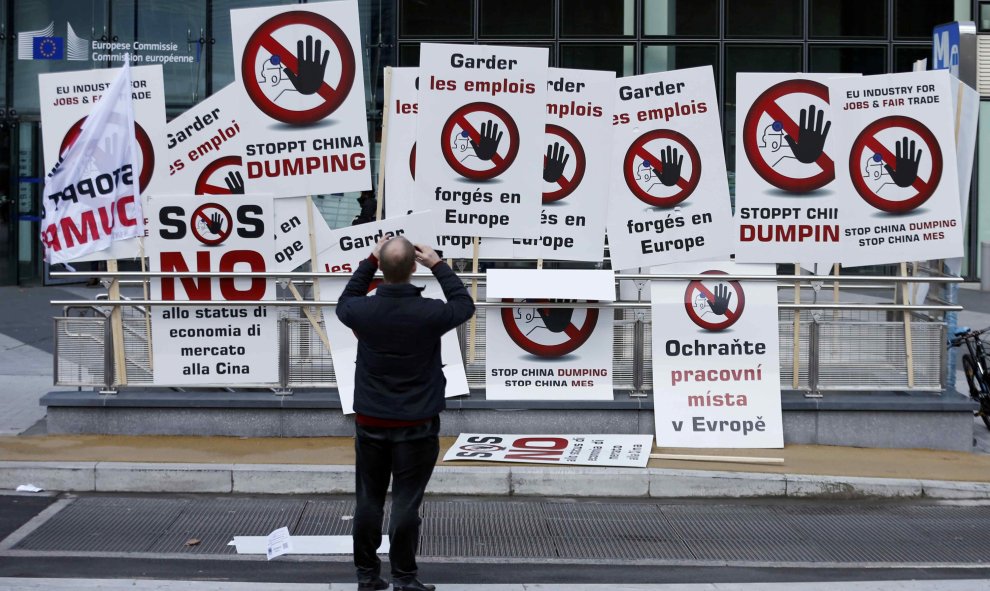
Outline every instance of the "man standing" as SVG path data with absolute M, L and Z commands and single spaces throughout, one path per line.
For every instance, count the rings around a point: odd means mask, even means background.
M 370 257 L 362 261 L 339 298 L 336 313 L 342 323 L 353 330 L 358 339 L 354 400 L 356 439 L 356 509 L 353 524 L 354 558 L 360 591 L 385 590 L 389 584 L 380 577 L 380 561 L 376 552 L 380 545 L 386 490 L 392 476 L 392 508 L 389 528 L 391 573 L 395 591 L 433 591 L 434 586 L 418 582 L 415 556 L 419 537 L 419 509 L 439 452 L 439 414 L 445 407 L 445 378 L 442 370 L 441 336 L 469 319 L 475 311 L 474 302 L 463 284 L 431 247 L 412 244 L 402 236 L 379 241 Z M 432 270 L 448 302 L 420 297 L 422 289 L 409 283 L 418 262 Z M 375 296 L 366 296 L 378 266 L 385 277 Z

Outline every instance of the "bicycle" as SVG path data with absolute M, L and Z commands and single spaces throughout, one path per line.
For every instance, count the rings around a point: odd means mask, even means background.
M 963 329 L 957 332 L 955 336 L 950 342 L 951 347 L 958 347 L 965 344 L 967 351 L 962 357 L 962 364 L 969 388 L 969 394 L 972 399 L 980 404 L 980 408 L 976 414 L 980 416 L 986 426 L 990 430 L 990 361 L 986 348 L 987 344 L 981 339 L 981 335 L 990 331 L 990 327 L 978 330 Z

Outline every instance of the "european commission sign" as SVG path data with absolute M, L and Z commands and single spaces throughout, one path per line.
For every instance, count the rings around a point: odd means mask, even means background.
M 109 62 L 123 62 L 127 55 L 133 64 L 195 63 L 199 61 L 201 46 L 197 43 L 195 54 L 180 53 L 180 44 L 173 42 L 160 42 L 146 43 L 135 40 L 131 42 L 111 42 L 87 39 L 77 34 L 70 23 L 66 21 L 66 33 L 64 37 L 55 35 L 55 22 L 51 21 L 45 29 L 18 32 L 18 60 L 55 60 Z

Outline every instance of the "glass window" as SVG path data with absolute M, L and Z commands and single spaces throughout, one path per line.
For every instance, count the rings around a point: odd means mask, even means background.
M 802 47 L 797 45 L 756 46 L 752 45 L 737 45 L 727 44 L 725 48 L 724 97 L 723 123 L 725 130 L 725 145 L 727 166 L 730 171 L 734 171 L 735 143 L 735 117 L 736 75 L 740 72 L 802 72 Z
M 811 0 L 809 24 L 811 37 L 835 37 L 882 38 L 886 37 L 886 10 L 887 0 Z
M 931 62 L 932 51 L 930 43 L 929 45 L 895 45 L 894 50 L 894 67 L 893 72 L 908 72 L 913 70 L 913 66 L 916 61 L 923 59 L 927 59 Z
M 726 35 L 734 37 L 800 37 L 802 33 L 802 0 L 725 0 L 726 22 Z
M 464 0 L 399 0 L 399 35 L 405 37 L 422 37 L 426 38 L 447 37 L 471 37 L 473 33 L 473 9 L 475 2 Z
M 954 20 L 954 3 L 947 1 L 915 0 L 895 0 L 894 26 L 896 38 L 931 38 L 934 25 L 946 23 Z
M 811 45 L 809 51 L 809 71 L 826 73 L 830 72 L 870 74 L 881 74 L 886 72 L 886 48 L 882 46 L 837 46 L 831 45 L 819 46 Z
M 635 64 L 634 47 L 630 45 L 583 44 L 560 44 L 560 67 L 567 68 L 614 71 L 618 77 L 634 75 L 635 71 Z
M 644 34 L 648 36 L 680 36 L 717 37 L 719 33 L 719 0 L 646 0 L 644 6 Z
M 983 2 L 979 4 L 979 9 L 978 13 L 979 15 L 978 28 L 980 32 L 985 32 L 990 31 L 990 2 Z
M 211 48 L 212 91 L 217 91 L 234 81 L 234 75 L 230 18 L 230 10 L 235 9 L 284 4 L 295 4 L 295 0 L 212 0 L 212 34 L 215 41 Z
M 480 37 L 521 37 L 536 38 L 553 36 L 553 28 L 554 6 L 553 0 L 481 0 L 480 7 Z M 525 14 L 525 19 L 519 16 Z
M 564 37 L 582 37 L 605 36 L 613 37 L 634 35 L 635 11 L 635 0 L 560 0 L 560 34 Z
M 398 65 L 401 67 L 418 67 L 420 54 L 420 43 L 404 43 L 399 45 L 399 54 Z
M 205 46 L 198 41 L 205 38 L 206 14 L 205 3 L 198 0 L 118 0 L 113 3 L 110 33 L 120 41 L 142 44 L 134 47 L 135 65 L 147 65 L 162 64 L 164 79 L 168 82 L 165 86 L 166 103 L 171 107 L 188 108 L 203 98 L 205 90 Z M 160 46 L 174 43 L 178 48 L 174 50 Z
M 90 47 L 91 40 L 107 40 L 107 22 L 106 3 L 101 0 L 80 1 L 76 0 L 40 0 L 35 2 L 19 2 L 14 4 L 14 31 L 16 36 L 13 48 L 14 88 L 18 89 L 13 95 L 13 107 L 23 113 L 39 113 L 39 99 L 38 74 L 105 67 L 108 62 L 93 62 Z M 50 44 L 42 43 L 40 38 L 53 38 Z
M 714 44 L 684 44 L 680 45 L 652 45 L 644 48 L 643 63 L 643 73 L 660 72 L 678 69 L 709 65 L 713 67 L 715 80 L 719 80 L 718 63 L 718 46 Z

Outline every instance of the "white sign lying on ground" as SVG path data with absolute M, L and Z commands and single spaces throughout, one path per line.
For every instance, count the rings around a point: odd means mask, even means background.
M 633 467 L 646 468 L 652 448 L 652 437 L 648 435 L 585 434 L 581 435 L 519 435 L 462 433 L 444 456 L 443 462 L 461 460 L 518 463 Z

